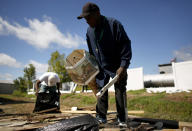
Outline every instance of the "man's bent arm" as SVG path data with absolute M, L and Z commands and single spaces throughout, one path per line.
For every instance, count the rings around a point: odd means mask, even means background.
M 60 82 L 57 82 L 57 89 L 59 94 L 60 94 L 60 90 L 61 84 Z
M 121 60 L 120 67 L 124 67 L 126 69 L 129 67 L 130 61 L 132 57 L 131 42 L 131 41 L 128 37 L 123 27 L 120 22 L 116 21 L 115 24 L 114 28 L 116 29 L 114 29 L 116 32 L 116 40 L 118 45 L 119 43 L 120 48 L 120 50 L 119 48 Z
M 36 91 L 36 95 L 39 91 L 39 84 L 42 82 L 39 80 L 37 80 L 35 85 Z

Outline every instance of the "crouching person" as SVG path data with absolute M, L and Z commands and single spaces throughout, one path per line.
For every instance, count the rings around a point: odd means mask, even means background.
M 60 112 L 60 91 L 59 89 L 61 84 L 60 83 L 60 79 L 56 73 L 52 72 L 47 72 L 45 73 L 37 79 L 35 86 L 36 90 L 36 93 L 35 93 L 37 97 L 35 107 L 33 111 L 34 112 L 44 111 L 47 112 Z

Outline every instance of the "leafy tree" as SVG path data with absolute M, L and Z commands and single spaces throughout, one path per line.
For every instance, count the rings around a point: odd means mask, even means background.
M 21 77 L 19 77 L 13 81 L 14 83 L 14 85 L 16 89 L 17 90 L 21 92 L 27 92 L 27 84 L 25 78 Z
M 27 92 L 27 88 L 28 88 L 32 87 L 33 83 L 32 82 L 33 79 L 35 79 L 36 75 L 35 67 L 31 64 L 29 64 L 29 66 L 24 68 L 24 75 L 23 77 L 19 77 L 13 81 L 14 83 L 14 85 L 17 91 L 25 93 L 23 92 Z
M 33 86 L 32 79 L 33 81 L 36 77 L 36 71 L 34 66 L 32 65 L 34 64 L 29 64 L 29 66 L 24 68 L 24 77 L 26 81 L 27 85 L 29 89 Z
M 64 55 L 65 54 L 61 54 L 57 51 L 56 51 L 52 53 L 51 56 L 50 60 L 48 61 L 49 67 L 48 66 L 48 71 L 57 73 L 59 76 L 61 80 L 61 82 L 67 82 L 71 81 L 71 80 L 65 68 L 64 62 L 65 64 Z

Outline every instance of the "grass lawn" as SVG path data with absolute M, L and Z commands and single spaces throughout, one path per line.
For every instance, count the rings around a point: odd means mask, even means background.
M 141 90 L 137 91 L 131 91 L 127 92 L 128 108 L 128 110 L 143 110 L 146 112 L 140 116 L 144 117 L 161 119 L 176 120 L 181 121 L 192 122 L 192 92 L 190 93 L 186 93 L 186 92 L 170 94 L 162 93 L 154 93 L 156 94 L 144 92 L 146 91 L 144 90 Z M 0 112 L 5 114 L 8 113 L 31 113 L 34 107 L 35 97 L 36 96 L 29 96 L 21 97 L 9 95 L 0 95 L 0 102 L 5 104 L 0 104 L 0 108 L 4 112 Z M 88 110 L 95 110 L 96 100 L 95 96 L 91 93 L 82 93 L 78 94 L 62 94 L 61 97 L 61 103 L 60 101 L 61 106 L 61 110 L 72 109 L 70 108 L 74 106 L 76 107 Z M 116 110 L 115 102 L 114 93 L 109 93 L 109 110 Z M 6 104 L 5 100 L 10 101 L 12 100 L 12 103 L 10 102 Z M 22 103 L 20 103 L 16 101 L 20 101 Z

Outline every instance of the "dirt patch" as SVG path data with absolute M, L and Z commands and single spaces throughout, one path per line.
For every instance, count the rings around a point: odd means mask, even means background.
M 0 114 L 22 114 L 31 113 L 34 107 L 34 99 L 28 98 L 19 97 L 7 96 L 9 95 L 5 96 L 5 95 L 1 97 L 0 95 L 0 108 L 3 112 Z
M 43 127 L 47 125 L 52 124 L 60 120 L 67 119 L 74 117 L 74 115 L 70 114 L 63 114 L 59 113 L 55 114 L 54 113 L 50 114 L 35 114 L 31 113 L 29 114 L 20 114 L 10 115 L 1 116 L 0 123 L 0 131 L 1 129 L 6 130 L 25 130 L 29 129 L 30 130 Z
M 12 104 L 25 103 L 34 103 L 32 101 L 28 101 L 16 98 L 16 99 L 2 98 L 0 98 L 1 105 Z
M 2 109 L 3 110 L 5 114 L 18 114 L 16 113 L 22 114 L 31 113 L 33 111 L 34 107 L 34 104 L 36 103 L 27 103 L 23 104 L 14 104 L 4 105 L 0 105 L 0 109 Z

